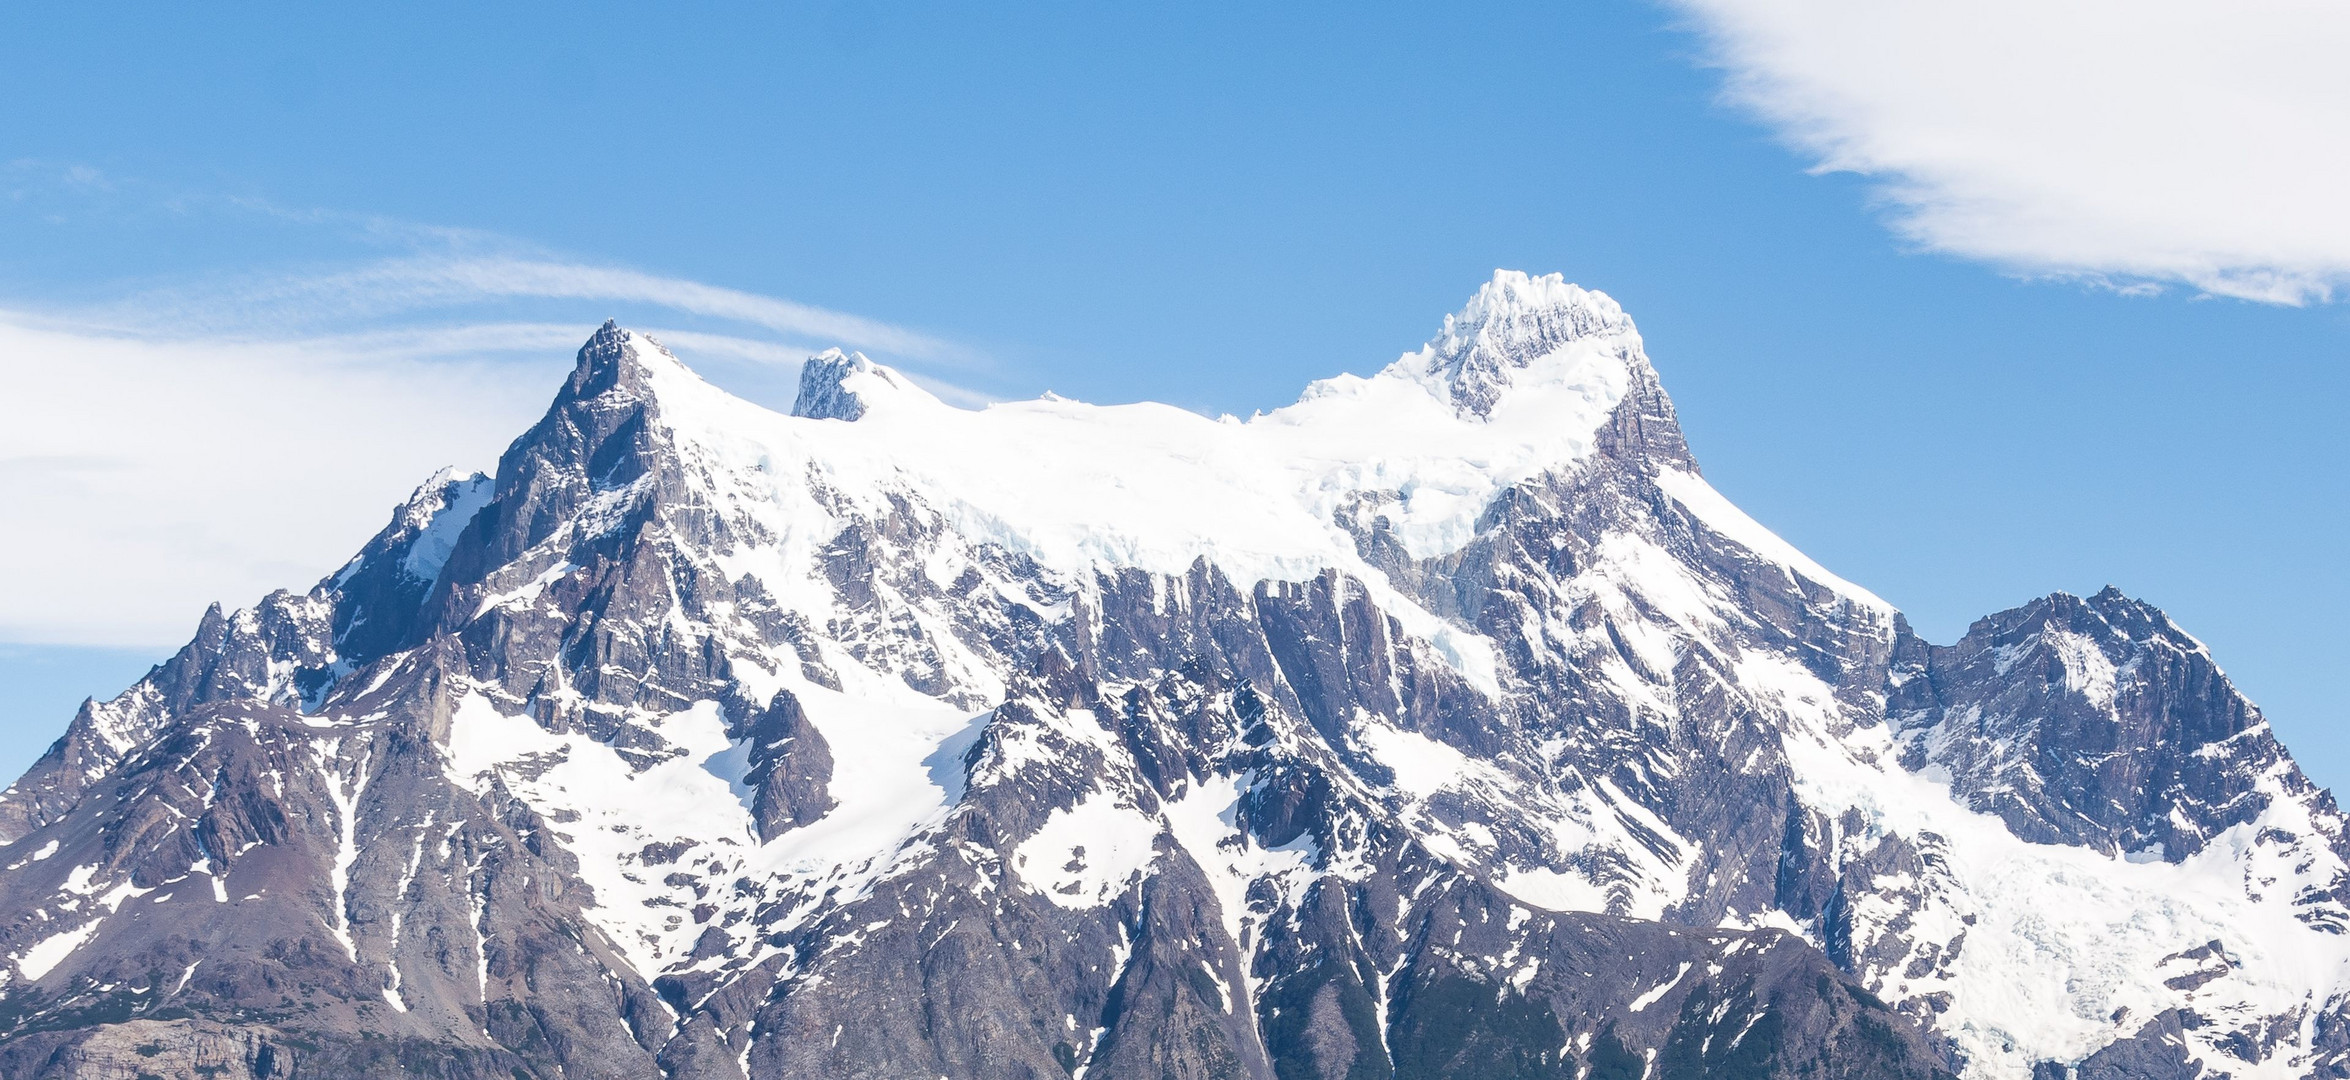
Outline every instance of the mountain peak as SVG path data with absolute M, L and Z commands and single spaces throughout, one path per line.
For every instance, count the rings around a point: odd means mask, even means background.
M 1440 384 L 1459 409 L 1480 416 L 1488 416 L 1511 387 L 1523 381 L 1523 373 L 1583 340 L 1629 338 L 1636 350 L 1638 336 L 1631 320 L 1610 296 L 1565 281 L 1561 274 L 1534 276 L 1521 271 L 1498 269 L 1459 312 L 1447 316 L 1440 332 L 1417 354 L 1406 359 L 1421 380 Z
M 659 359 L 683 367 L 665 348 L 652 338 L 619 325 L 615 320 L 607 320 L 580 346 L 573 371 L 565 384 L 563 397 L 573 399 L 593 398 L 617 387 L 637 388 L 643 383 L 647 365 Z
M 577 367 L 584 369 L 600 365 L 607 365 L 618 362 L 625 357 L 631 333 L 617 324 L 616 320 L 607 319 L 582 345 L 577 355 Z
M 1590 318 L 1628 328 L 1630 323 L 1619 305 L 1604 293 L 1567 282 L 1561 274 L 1533 275 L 1519 270 L 1497 268 L 1460 312 L 1448 318 L 1448 329 L 1480 327 L 1490 323 L 1508 325 L 1520 320 L 1568 311 L 1582 311 Z
M 803 366 L 798 393 L 791 414 L 800 418 L 854 421 L 862 418 L 877 402 L 894 399 L 936 400 L 896 370 L 874 362 L 859 352 L 845 352 L 835 347 L 808 359 Z

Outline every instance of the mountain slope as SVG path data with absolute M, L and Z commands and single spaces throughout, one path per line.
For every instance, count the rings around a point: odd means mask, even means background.
M 1050 399 L 961 411 L 859 355 L 811 359 L 791 417 L 725 396 L 639 334 L 598 330 L 550 409 L 488 476 L 427 482 L 350 564 L 309 592 L 206 618 L 191 645 L 114 701 L 86 705 L 54 750 L 0 799 L 0 1071 L 7 1075 L 888 1077 L 1989 1076 L 2346 1075 L 2343 821 L 2191 638 L 2134 600 L 2056 596 L 1986 620 L 1948 649 L 1919 641 L 1890 607 L 1781 543 L 1704 483 L 1629 318 L 1600 293 L 1502 272 L 1428 344 L 1375 375 L 1317 382 L 1295 405 L 1245 421 Z

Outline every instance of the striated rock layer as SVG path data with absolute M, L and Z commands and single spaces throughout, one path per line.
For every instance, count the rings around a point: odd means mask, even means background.
M 792 417 L 760 410 L 705 385 L 651 340 L 608 324 L 588 341 L 553 405 L 484 478 L 434 477 L 349 564 L 311 590 L 205 616 L 188 646 L 118 698 L 89 705 L 0 804 L 0 1076 L 60 1077 L 839 1078 L 1986 1077 L 2350 1076 L 2344 821 L 2196 642 L 2153 608 L 2115 593 L 2052 597 L 1985 619 L 1947 648 L 1753 523 L 1703 481 L 1629 318 L 1600 293 L 1502 272 L 1424 348 L 1375 375 L 1317 382 L 1296 405 L 1247 420 L 1050 399 L 960 411 L 859 355 L 810 360 Z

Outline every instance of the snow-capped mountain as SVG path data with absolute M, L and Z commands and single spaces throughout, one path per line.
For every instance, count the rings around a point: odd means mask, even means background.
M 1920 641 L 1889 605 L 1817 565 L 1731 506 L 1702 479 L 1630 319 L 1603 294 L 1503 271 L 1419 351 L 1249 420 L 1050 398 L 965 411 L 854 353 L 810 359 L 789 417 L 717 391 L 644 336 L 607 324 L 590 338 L 548 413 L 484 476 L 428 480 L 351 562 L 307 592 L 206 616 L 184 650 L 114 700 L 86 705 L 54 749 L 0 799 L 0 1073 L 10 1077 L 1348 1077 L 2350 1077 L 2350 842 L 2330 795 L 2309 783 L 2200 644 L 2153 608 L 2115 593 L 2050 597 L 1983 620 L 1951 647 Z

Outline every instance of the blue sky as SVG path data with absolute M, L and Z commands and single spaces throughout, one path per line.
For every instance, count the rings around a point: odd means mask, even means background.
M 1939 112 L 1931 63 L 1903 84 L 1798 24 L 1763 24 L 1728 0 L 1675 8 L 1617 2 L 1483 7 L 1472 13 L 1352 6 L 1147 11 L 1102 5 L 707 7 L 680 14 L 582 6 L 374 10 L 7 7 L 0 22 L 12 59 L 0 76 L 0 362 L 19 391 L 0 465 L 15 596 L 1 614 L 0 771 L 14 773 L 60 731 L 80 696 L 114 692 L 186 637 L 207 598 L 238 605 L 329 572 L 435 464 L 481 465 L 544 404 L 584 333 L 605 316 L 670 333 L 690 361 L 754 397 L 784 395 L 803 349 L 846 341 L 968 396 L 1162 400 L 1213 413 L 1278 407 L 1314 377 L 1371 370 L 1421 342 L 1498 266 L 1557 273 L 1617 297 L 1636 318 L 1708 475 L 1733 500 L 1830 567 L 1895 602 L 1935 641 L 2039 594 L 2116 586 L 2161 605 L 2208 643 L 2321 782 L 2350 781 L 2341 655 L 2350 311 L 2337 302 L 2340 221 L 2207 163 L 2021 150 Z M 2004 82 L 2031 115 L 2092 117 L 2048 137 L 2064 147 L 2132 124 L 2104 104 L 2067 114 L 2074 87 Z M 1900 109 L 1854 110 L 1850 101 L 1920 103 L 1974 157 L 1955 165 L 1925 153 Z M 2114 212 L 2159 175 L 2172 216 Z

